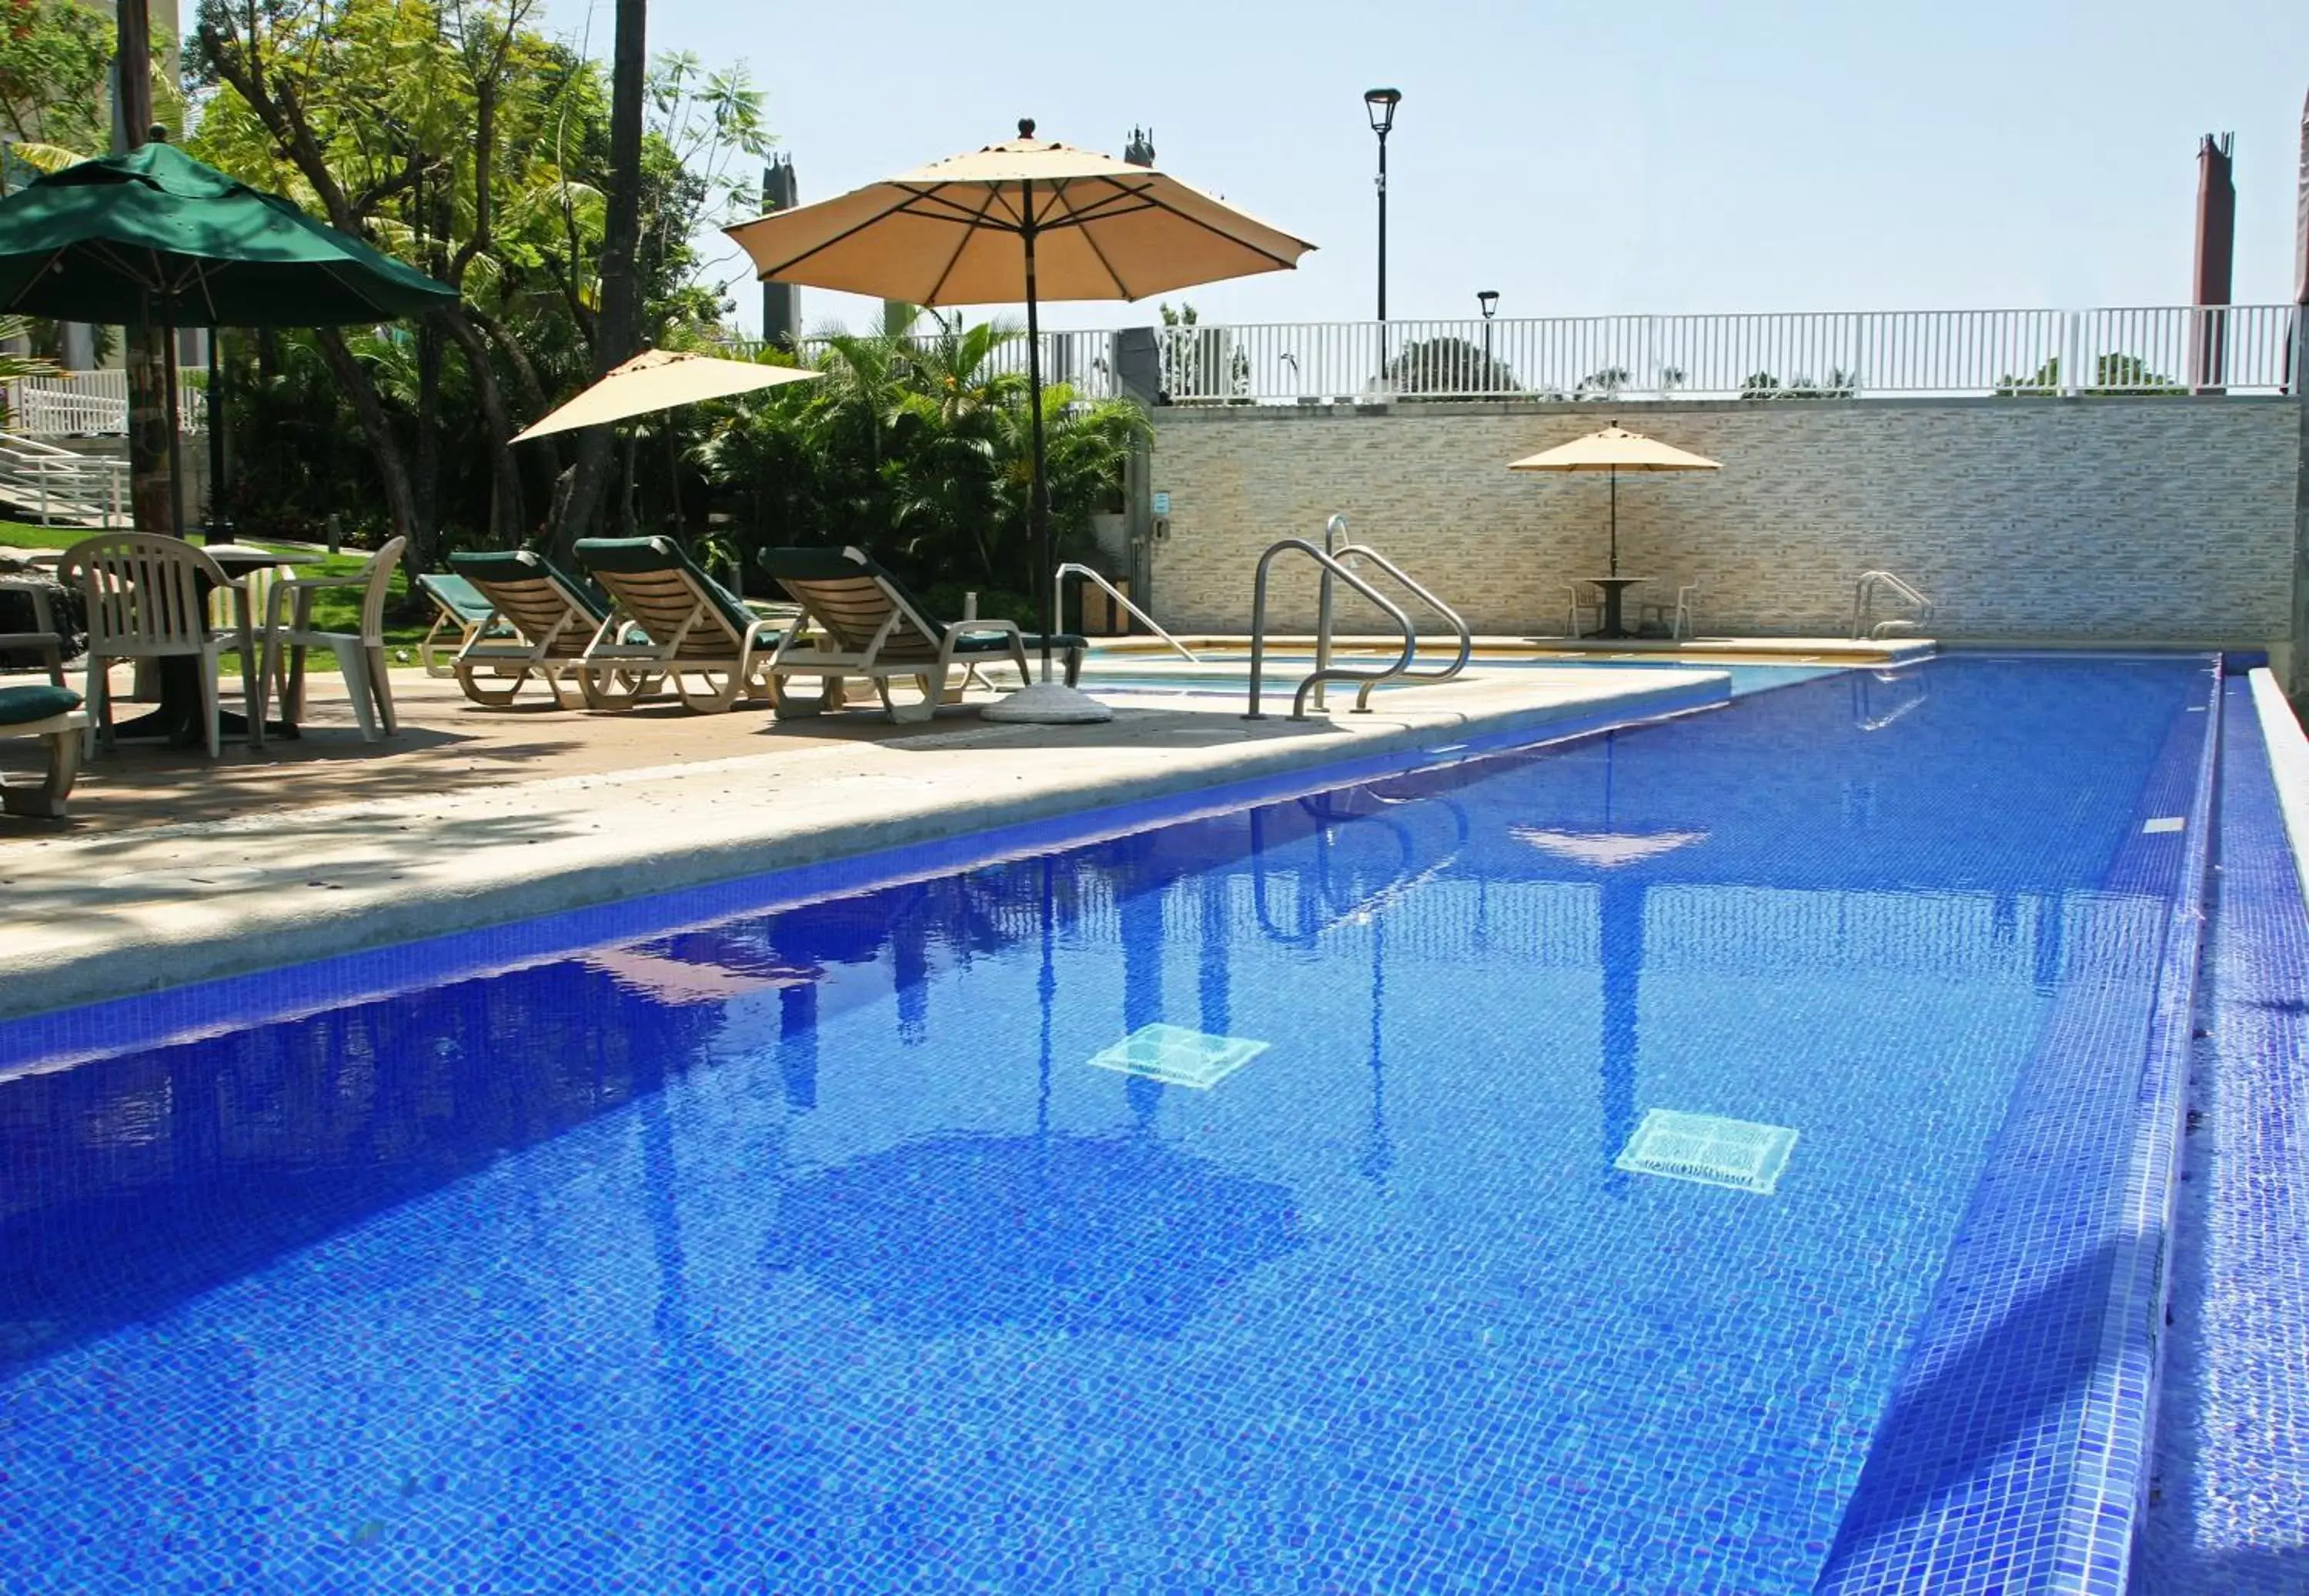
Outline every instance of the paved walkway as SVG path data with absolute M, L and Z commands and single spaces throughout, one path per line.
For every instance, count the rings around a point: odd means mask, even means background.
M 1724 702 L 1729 680 L 1720 673 L 1523 669 L 1385 694 L 1371 713 L 1325 720 L 1245 722 L 1232 696 L 1134 709 L 1120 697 L 1112 722 L 1065 728 L 985 724 L 971 706 L 911 729 L 863 712 L 776 724 L 759 709 L 705 718 L 674 710 L 610 717 L 577 712 L 488 712 L 426 689 L 402 694 L 404 733 L 385 745 L 360 745 L 341 703 L 303 740 L 212 764 L 196 755 L 125 754 L 99 760 L 74 807 L 84 819 L 64 832 L 22 821 L 0 828 L 0 1015 L 30 1013 L 1021 822 L 1443 743 L 1466 735 L 1626 720 Z
M 2227 689 L 2217 867 L 2175 1259 L 2172 1328 L 2159 1412 L 2158 1487 L 2140 1534 L 2132 1588 L 2147 1596 L 2297 1596 L 2309 1590 L 2309 917 L 2252 691 L 2241 681 Z M 2309 783 L 2309 761 L 2287 761 Z

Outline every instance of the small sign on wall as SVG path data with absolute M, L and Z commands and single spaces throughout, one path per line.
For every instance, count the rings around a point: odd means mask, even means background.
M 1158 516 L 1168 516 L 1171 513 L 1171 495 L 1166 491 L 1156 491 L 1152 494 L 1152 514 Z

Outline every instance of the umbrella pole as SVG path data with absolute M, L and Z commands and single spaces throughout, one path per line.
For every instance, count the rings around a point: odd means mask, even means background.
M 1609 471 L 1610 500 L 1610 574 L 1615 578 L 1618 574 L 1616 533 L 1616 467 Z
M 166 395 L 164 409 L 168 427 L 168 457 L 170 498 L 170 524 L 174 536 L 182 540 L 186 536 L 183 498 L 184 482 L 178 401 L 179 372 L 177 332 L 173 325 L 164 325 L 161 332 L 165 352 L 163 367 Z
M 1058 630 L 1058 583 L 1047 498 L 1045 429 L 1043 421 L 1035 246 L 1037 230 L 1033 180 L 1021 182 L 1022 212 L 1018 229 L 1023 243 L 1027 332 L 1032 470 L 1028 505 L 1030 548 L 1039 568 L 1033 574 L 1040 600 L 1042 677 L 981 710 L 982 719 L 1000 722 L 1068 724 L 1100 722 L 1112 719 L 1112 712 L 1074 686 L 1053 681 L 1053 639 Z M 1032 137 L 1032 120 L 1021 121 L 1021 137 Z
M 1055 565 L 1048 519 L 1045 480 L 1046 450 L 1042 400 L 1033 184 L 1029 181 L 1023 185 L 1025 219 L 1023 237 L 1029 364 L 1032 470 L 1029 504 L 1030 540 L 1037 564 L 1035 576 L 1041 602 L 1042 631 L 1042 679 L 1046 685 L 1052 677 L 1052 639 L 1058 629 Z

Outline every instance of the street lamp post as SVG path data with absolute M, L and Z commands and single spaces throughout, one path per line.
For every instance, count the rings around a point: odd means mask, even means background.
M 1379 140 L 1377 183 L 1378 211 L 1378 273 L 1377 294 L 1378 320 L 1383 324 L 1387 321 L 1387 140 L 1393 125 L 1397 107 L 1402 97 L 1400 91 L 1392 88 L 1375 88 L 1366 91 L 1365 100 L 1371 125 Z
M 1483 362 L 1481 381 L 1487 391 L 1493 386 L 1492 376 L 1493 366 L 1492 322 L 1496 314 L 1500 296 L 1498 290 L 1480 290 L 1477 295 L 1483 327 Z

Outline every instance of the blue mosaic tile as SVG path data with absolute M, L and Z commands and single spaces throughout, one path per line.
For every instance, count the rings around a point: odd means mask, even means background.
M 2150 1402 L 2162 1311 L 2173 1177 L 2198 956 L 2218 714 L 2175 716 L 2102 885 L 2109 902 L 2156 905 L 2124 928 L 2145 954 L 2149 979 L 2136 983 L 2070 982 L 2060 989 L 2033 1066 L 2020 1087 L 1874 1443 L 1820 1586 L 1829 1592 L 2079 1591 L 2120 1586 L 2147 1479 Z M 2218 686 L 2218 673 L 2205 672 L 2193 693 L 2201 705 Z M 2151 829 L 2149 821 L 2178 811 L 2188 824 Z
M 716 891 L 0 1028 L 0 1587 L 11 1590 L 1504 1590 L 1798 1592 L 1820 1581 L 1928 1370 L 2017 1304 L 2097 1335 L 2129 1264 L 2097 1238 L 2128 1223 L 2143 1077 L 2197 825 L 2145 835 L 2145 818 L 2191 814 L 2201 674 L 2185 661 L 1957 660 L 1929 666 L 1898 718 L 1832 677 L 1660 727 L 1429 768 L 1410 762 L 1218 813 L 1105 816 L 1106 837 L 1053 852 L 1051 833 Z M 1998 1498 L 1936 1497 L 1937 1530 L 1884 1516 L 1891 1540 L 1964 1546 L 1965 1588 L 2109 1579 L 2128 1441 L 2149 1375 L 2087 1337 L 1999 1340 Z M 1770 1198 L 1616 1169 L 1647 1107 L 1801 1131 Z M 1189 1090 L 1083 1062 L 1150 1025 L 1269 1044 L 1212 1090 Z M 1699 839 L 1673 848 L 1536 849 L 1530 834 Z M 2088 1450 L 2109 1482 L 2097 1507 L 2078 1486 Z
M 2150 1596 L 2292 1596 L 2309 1588 L 2309 1363 L 2302 1342 L 2309 1316 L 2309 919 L 2248 683 L 2227 687 L 2214 896 L 2191 1090 L 2170 1345 L 2158 1412 L 2158 1491 L 2139 1538 L 2133 1588 Z

